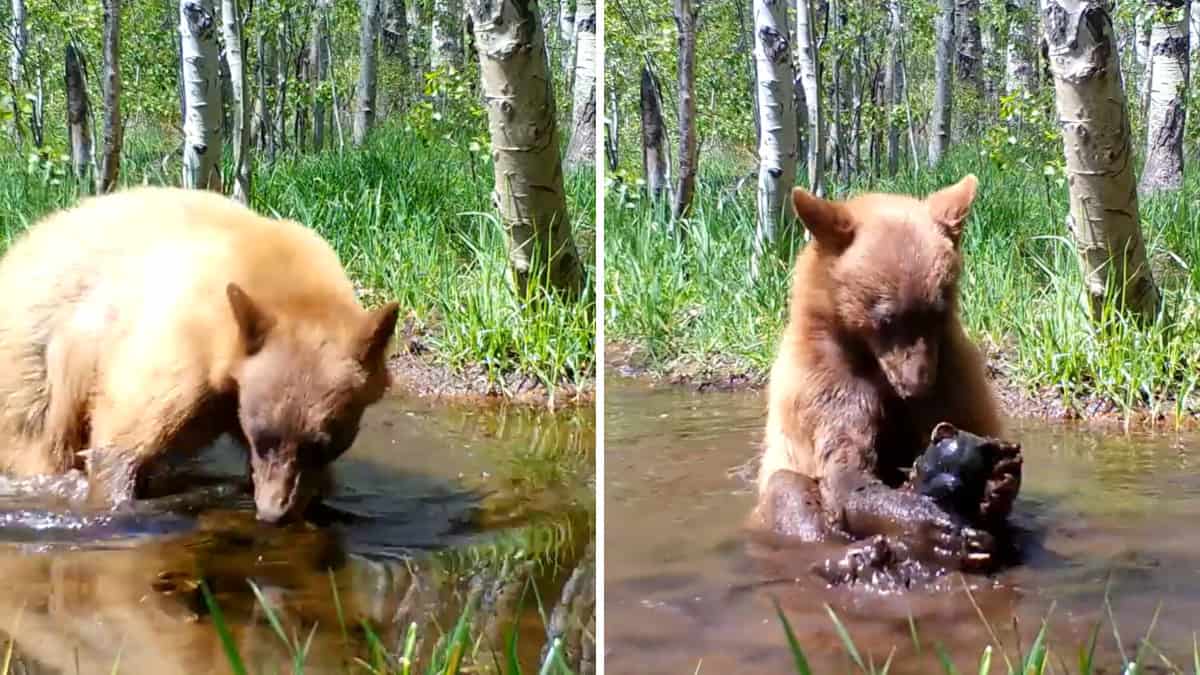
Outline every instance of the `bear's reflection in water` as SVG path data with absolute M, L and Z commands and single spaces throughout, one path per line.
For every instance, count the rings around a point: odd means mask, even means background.
M 278 527 L 258 523 L 246 488 L 244 455 L 226 443 L 164 471 L 163 494 L 185 485 L 218 505 L 103 517 L 93 511 L 81 528 L 81 510 L 67 508 L 79 495 L 71 490 L 23 490 L 10 482 L 0 494 L 0 576 L 0 650 L 15 642 L 15 672 L 80 673 L 156 673 L 223 673 L 232 671 L 200 588 L 202 579 L 212 592 L 250 672 L 289 672 L 292 654 L 265 619 L 264 602 L 275 612 L 294 646 L 308 643 L 304 672 L 345 672 L 356 657 L 369 659 L 369 647 L 362 624 L 365 620 L 389 649 L 399 651 L 412 621 L 419 625 L 418 655 L 428 655 L 439 636 L 454 625 L 469 597 L 482 597 L 473 629 L 498 648 L 508 626 L 519 626 L 521 664 L 535 671 L 546 631 L 533 602 L 518 610 L 516 599 L 528 581 L 537 585 L 543 598 L 554 600 L 591 530 L 588 505 L 562 501 L 562 487 L 515 495 L 490 452 L 458 450 L 480 441 L 479 429 L 433 429 L 395 423 L 411 414 L 401 406 L 384 405 L 385 411 L 365 421 L 365 442 L 337 462 L 338 490 L 312 522 Z M 548 530 L 574 533 L 553 545 L 563 547 L 562 565 L 537 566 L 532 558 L 520 563 L 488 554 L 505 549 L 498 541 L 545 541 Z M 505 439 L 498 434 L 486 437 L 506 453 Z

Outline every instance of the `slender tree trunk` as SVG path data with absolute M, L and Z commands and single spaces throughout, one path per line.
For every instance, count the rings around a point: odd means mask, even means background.
M 360 44 L 360 67 L 355 99 L 355 111 L 352 140 L 355 146 L 363 145 L 374 122 L 375 114 L 377 79 L 377 66 L 380 19 L 379 0 L 360 0 L 361 11 Z
M 1139 188 L 1144 194 L 1165 190 L 1177 190 L 1182 187 L 1184 176 L 1183 143 L 1187 112 L 1187 91 L 1189 80 L 1189 38 L 1188 3 L 1184 0 L 1151 0 L 1150 4 L 1155 8 L 1151 39 L 1152 76 L 1147 114 L 1147 134 L 1146 157 Z
M 823 174 L 824 146 L 824 123 L 821 112 L 820 97 L 820 82 L 818 78 L 818 52 L 815 37 L 811 0 L 797 0 L 796 7 L 799 75 L 803 90 L 807 111 L 808 126 L 807 143 L 808 151 L 807 162 L 809 190 L 819 196 L 824 194 Z
M 405 73 L 397 90 L 389 95 L 389 104 L 380 106 L 385 116 L 389 114 L 392 109 L 405 110 L 412 91 L 420 73 L 413 73 L 410 68 L 411 58 L 409 54 L 409 29 L 405 4 L 406 0 L 388 0 L 384 6 L 381 39 L 382 53 L 394 62 L 401 64 L 401 72 Z
M 955 14 L 956 72 L 959 80 L 965 83 L 981 95 L 984 90 L 983 53 L 982 36 L 979 19 L 980 0 L 956 0 Z
M 1008 42 L 1006 50 L 1006 72 L 1005 92 L 1011 95 L 1026 92 L 1034 92 L 1037 88 L 1037 81 L 1034 63 L 1035 58 L 1034 49 L 1035 42 L 1033 27 L 1034 23 L 1032 0 L 1006 0 L 1005 4 L 1008 23 Z
M 309 76 L 312 96 L 313 138 L 313 151 L 318 152 L 324 149 L 325 129 L 327 115 L 325 98 L 322 87 L 328 77 L 328 64 L 325 57 L 328 50 L 329 34 L 327 15 L 331 4 L 326 0 L 317 0 L 314 7 L 308 51 Z
M 1117 304 L 1148 318 L 1156 313 L 1160 297 L 1152 277 L 1139 224 L 1128 113 L 1121 85 L 1117 52 L 1111 20 L 1103 0 L 1046 0 L 1043 23 L 1055 85 L 1056 103 L 1064 144 L 1070 206 L 1067 221 L 1078 249 L 1093 317 L 1099 317 L 1108 291 L 1114 290 Z
M 558 0 L 558 39 L 560 47 L 561 68 L 563 72 L 572 72 L 575 60 L 574 48 L 576 42 L 575 29 L 577 22 L 573 0 Z M 595 5 L 594 0 L 592 0 L 593 12 Z
M 470 9 L 480 67 L 484 102 L 487 109 L 495 175 L 494 201 L 508 234 L 510 259 L 520 297 L 525 298 L 530 280 L 537 284 L 543 278 L 552 287 L 576 296 L 582 291 L 584 271 L 572 235 L 565 198 L 553 88 L 544 43 L 544 35 L 536 0 L 471 0 Z
M 900 128 L 897 116 L 903 94 L 901 75 L 901 62 L 900 39 L 903 29 L 900 0 L 888 0 L 889 26 L 888 50 L 884 78 L 884 98 L 887 114 L 887 175 L 894 175 L 899 169 L 901 147 L 900 140 Z
M 220 160 L 222 152 L 221 123 L 221 99 L 219 75 L 219 57 L 216 38 L 217 22 L 212 0 L 180 0 L 180 8 L 184 93 L 184 134 L 183 187 L 222 191 Z
M 256 73 L 256 87 L 257 91 L 254 107 L 254 117 L 256 148 L 270 157 L 274 156 L 273 140 L 272 139 L 270 108 L 267 91 L 268 73 L 273 73 L 272 43 L 267 39 L 265 30 L 259 30 L 256 39 L 256 49 L 257 61 L 255 65 Z
M 273 52 L 275 71 L 275 110 L 273 115 L 272 132 L 273 143 L 269 161 L 274 162 L 278 153 L 284 150 L 287 145 L 287 99 L 289 76 L 289 61 L 287 48 L 288 42 L 285 36 L 290 32 L 288 29 L 291 18 L 290 14 L 285 16 L 275 34 L 275 46 Z
M 232 144 L 234 153 L 233 170 L 234 185 L 233 190 L 233 197 L 242 203 L 248 203 L 251 195 L 251 178 L 252 172 L 250 152 L 250 111 L 246 80 L 246 69 L 243 53 L 241 18 L 238 12 L 237 0 L 222 0 L 222 14 L 223 38 L 231 77 Z
M 24 80 L 24 62 L 28 44 L 28 36 L 26 20 L 27 14 L 25 0 L 12 0 L 11 6 L 12 10 L 9 39 L 10 43 L 9 68 L 9 79 L 12 90 L 12 96 L 13 116 L 12 121 L 15 139 L 20 140 L 21 129 L 20 122 L 20 97 L 16 90 Z
M 688 215 L 694 193 L 698 158 L 695 111 L 695 64 L 696 30 L 699 8 L 696 0 L 675 0 L 674 13 L 678 34 L 678 87 L 679 97 L 678 108 L 680 132 L 680 169 L 678 189 L 675 194 L 672 215 L 674 219 L 682 218 Z
M 669 190 L 666 128 L 662 107 L 661 89 L 658 82 L 648 67 L 643 66 L 641 74 L 640 101 L 643 172 L 651 199 L 656 202 L 661 201 Z
M 755 72 L 757 107 L 760 112 L 760 128 L 758 142 L 758 160 L 757 219 L 751 272 L 757 277 L 758 260 L 776 240 L 779 224 L 791 221 L 790 193 L 795 181 L 797 154 L 797 137 L 794 84 L 787 16 L 787 0 L 752 0 Z
M 618 95 L 615 84 L 607 88 L 609 96 L 608 114 L 606 118 L 605 133 L 605 152 L 608 163 L 607 167 L 609 172 L 615 172 L 619 165 L 619 138 L 620 122 L 618 102 Z
M 120 163 L 123 144 L 124 123 L 121 111 L 122 80 L 119 60 L 121 23 L 121 0 L 104 0 L 103 5 L 104 16 L 103 29 L 103 69 L 101 82 L 104 104 L 103 135 L 97 191 L 103 193 L 111 192 L 116 186 L 120 170 Z
M 423 95 L 424 74 L 430 66 L 430 51 L 417 46 L 428 44 L 425 34 L 426 26 L 431 24 L 424 11 L 424 2 L 420 0 L 407 0 L 405 7 L 409 37 L 411 66 L 414 78 L 418 85 L 416 97 Z
M 1151 12 L 1147 10 L 1138 13 L 1135 20 L 1136 43 L 1135 52 L 1140 71 L 1137 80 L 1139 97 L 1138 102 L 1144 113 L 1148 106 L 1153 63 L 1150 52 L 1150 45 L 1152 26 Z
M 462 64 L 463 49 L 461 40 L 462 26 L 462 7 L 461 0 L 433 0 L 433 13 L 431 25 L 431 67 L 435 70 L 450 67 L 459 68 Z
M 594 0 L 578 0 L 575 15 L 576 20 L 575 31 L 576 52 L 572 115 L 573 121 L 565 162 L 568 168 L 593 166 L 595 161 L 596 105 L 596 81 L 595 74 L 596 52 L 596 11 Z
M 65 52 L 65 78 L 67 102 L 67 121 L 70 143 L 70 152 L 73 175 L 87 190 L 91 189 L 91 173 L 92 157 L 90 119 L 90 105 L 87 93 L 83 66 L 78 52 L 73 43 L 68 43 Z
M 935 39 L 936 43 L 935 72 L 935 99 L 931 116 L 933 130 L 931 135 L 929 147 L 929 165 L 934 166 L 940 163 L 950 143 L 952 107 L 952 80 L 954 41 L 954 0 L 940 0 L 940 12 L 937 18 Z

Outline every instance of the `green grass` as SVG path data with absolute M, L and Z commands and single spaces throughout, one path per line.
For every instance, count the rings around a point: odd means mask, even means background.
M 1090 323 L 1082 302 L 1082 276 L 1065 226 L 1066 190 L 1032 170 L 1016 167 L 1000 170 L 977 157 L 959 154 L 935 171 L 837 188 L 836 195 L 867 189 L 925 194 L 975 172 L 980 180 L 980 192 L 967 227 L 962 307 L 969 332 L 1000 351 L 1017 382 L 1031 389 L 1054 388 L 1065 397 L 1100 396 L 1125 409 L 1177 414 L 1195 412 L 1200 358 L 1200 267 L 1200 210 L 1189 196 L 1200 192 L 1200 172 L 1192 171 L 1182 192 L 1141 201 L 1141 216 L 1158 283 L 1164 292 L 1164 312 L 1153 324 L 1139 327 L 1116 312 L 1105 312 L 1100 322 Z M 703 174 L 685 239 L 670 236 L 666 218 L 633 189 L 610 185 L 606 195 L 606 336 L 635 346 L 655 370 L 715 369 L 761 375 L 768 369 L 786 318 L 788 279 L 793 258 L 788 244 L 765 262 L 757 282 L 749 279 L 754 222 L 754 181 L 732 198 L 729 193 L 736 168 Z M 712 158 L 705 167 L 730 165 Z
M 439 363 L 454 370 L 484 373 L 494 387 L 505 392 L 528 379 L 552 389 L 560 385 L 587 386 L 594 375 L 594 295 L 590 278 L 594 265 L 594 180 L 590 172 L 567 176 L 568 203 L 576 237 L 589 275 L 584 296 L 574 302 L 552 297 L 541 303 L 518 297 L 509 279 L 503 230 L 490 203 L 492 168 L 486 153 L 470 152 L 465 141 L 452 141 L 451 129 L 392 124 L 379 129 L 363 149 L 283 156 L 273 166 L 256 165 L 253 207 L 296 219 L 315 227 L 337 250 L 355 282 L 370 290 L 369 302 L 396 299 L 428 335 L 427 341 Z M 30 168 L 9 149 L 0 155 L 0 234 L 6 242 L 43 214 L 76 201 L 78 193 L 70 179 L 63 176 L 60 157 Z M 144 128 L 127 134 L 122 179 L 127 183 L 178 184 L 178 160 L 168 159 L 175 142 Z
M 1185 664 L 1174 664 L 1152 641 L 1157 619 L 1156 612 L 1131 659 L 1121 639 L 1107 591 L 1104 598 L 1108 626 L 1118 647 L 1120 667 L 1114 671 L 1113 664 L 1100 664 L 1095 661 L 1097 641 L 1104 622 L 1100 619 L 1093 624 L 1087 642 L 1073 647 L 1052 644 L 1048 629 L 1055 606 L 1049 608 L 1027 653 L 1022 649 L 1017 620 L 1013 620 L 1014 635 L 1007 646 L 995 628 L 986 619 L 968 590 L 968 595 L 990 638 L 990 642 L 980 648 L 977 670 L 967 671 L 985 675 L 995 672 L 1007 675 L 1042 675 L 1046 673 L 1089 675 L 1111 672 L 1118 672 L 1133 675 L 1148 667 L 1153 668 L 1150 672 L 1186 673 Z M 850 632 L 833 609 L 827 603 L 825 607 L 839 639 L 839 646 L 854 667 L 849 671 L 867 675 L 885 675 L 890 671 L 898 646 L 887 647 L 887 656 L 881 665 L 876 665 L 874 655 L 869 652 L 865 660 Z M 910 614 L 909 620 L 913 651 L 917 658 L 928 658 L 927 673 L 962 674 L 936 637 L 926 641 L 933 646 L 932 653 L 924 652 L 920 632 Z M 774 600 L 776 614 L 782 628 L 797 675 L 813 675 L 820 672 L 812 668 L 801 642 L 794 633 L 785 613 L 778 602 Z M 1193 673 L 1200 673 L 1200 645 L 1194 636 L 1191 654 Z M 1068 660 L 1074 661 L 1074 668 L 1068 667 Z

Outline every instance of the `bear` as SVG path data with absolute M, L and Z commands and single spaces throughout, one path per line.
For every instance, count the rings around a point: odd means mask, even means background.
M 965 222 L 977 192 L 977 177 L 970 175 L 922 199 L 901 194 L 865 193 L 843 201 L 825 200 L 797 186 L 792 193 L 794 213 L 812 236 L 795 262 L 788 319 L 769 377 L 767 419 L 757 483 L 758 498 L 751 524 L 804 540 L 846 542 L 877 536 L 869 545 L 876 552 L 883 543 L 889 550 L 876 558 L 918 558 L 959 570 L 980 570 L 990 565 L 996 542 L 988 532 L 941 508 L 934 500 L 906 488 L 907 472 L 940 421 L 985 438 L 1001 436 L 1003 427 L 981 354 L 966 336 L 958 315 L 958 288 L 963 260 L 961 246 Z M 993 511 L 1011 508 L 1019 478 L 1010 462 L 998 462 L 987 484 Z
M 301 516 L 310 502 L 330 490 L 330 464 L 353 444 L 365 409 L 380 400 L 391 383 L 385 361 L 400 309 L 395 301 L 369 311 L 359 304 L 355 290 L 332 247 L 313 230 L 293 220 L 265 217 L 221 194 L 167 187 L 139 187 L 87 199 L 35 222 L 0 258 L 0 291 L 7 303 L 0 317 L 0 470 L 18 477 L 78 472 L 87 476 L 89 497 L 113 509 L 137 504 L 155 458 L 197 452 L 227 433 L 246 451 L 257 519 L 282 524 Z

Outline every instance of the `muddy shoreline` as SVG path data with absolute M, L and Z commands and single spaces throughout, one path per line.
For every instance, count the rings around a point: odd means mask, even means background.
M 568 381 L 560 382 L 553 391 L 530 375 L 514 375 L 504 388 L 489 380 L 483 367 L 475 364 L 462 371 L 451 368 L 440 362 L 418 334 L 408 334 L 400 339 L 395 351 L 388 360 L 388 369 L 393 379 L 392 390 L 423 398 L 449 402 L 483 405 L 522 405 L 552 409 L 594 404 L 595 378 L 591 375 L 579 385 Z
M 1004 413 L 1011 417 L 1081 425 L 1093 428 L 1149 431 L 1200 430 L 1200 409 L 1194 406 L 1180 416 L 1171 413 L 1153 412 L 1148 405 L 1141 405 L 1126 414 L 1118 403 L 1104 397 L 1092 395 L 1067 399 L 1056 387 L 1028 388 L 1013 375 L 1012 359 L 1000 349 L 985 350 L 988 370 L 995 392 Z M 716 360 L 698 362 L 693 359 L 680 359 L 664 364 L 651 364 L 637 346 L 627 342 L 610 342 L 605 349 L 605 370 L 621 377 L 679 387 L 699 393 L 718 392 L 749 392 L 764 391 L 767 384 L 767 373 Z

